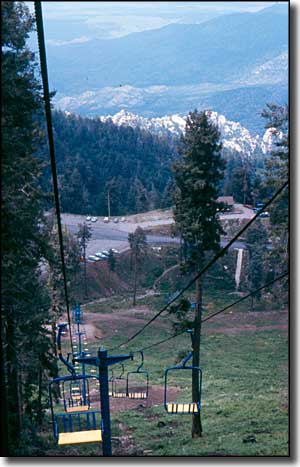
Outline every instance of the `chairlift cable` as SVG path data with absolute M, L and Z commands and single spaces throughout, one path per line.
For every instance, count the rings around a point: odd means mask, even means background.
M 47 127 L 49 150 L 50 155 L 53 186 L 57 221 L 58 231 L 63 278 L 66 307 L 68 319 L 70 343 L 71 343 L 72 352 L 73 354 L 73 346 L 71 325 L 69 301 L 68 295 L 66 271 L 61 220 L 60 206 L 58 188 L 55 154 L 52 123 L 51 110 L 49 87 L 47 67 L 43 22 L 41 2 L 36 0 L 34 3 L 37 29 L 37 33 L 41 72 L 43 86 L 45 109 Z
M 230 304 L 216 312 L 207 317 L 202 320 L 202 323 L 207 321 L 216 316 L 224 312 L 253 295 L 267 287 L 272 285 L 276 282 L 282 279 L 287 276 L 288 276 L 288 272 L 287 272 L 283 274 L 282 274 L 266 284 L 252 291 L 245 296 Z M 132 353 L 149 350 L 151 348 L 166 342 L 172 339 L 181 335 L 186 332 L 186 328 L 184 330 L 170 336 L 162 340 L 145 347 L 140 350 L 133 350 Z
M 114 350 L 126 345 L 134 339 L 140 334 L 155 320 L 174 302 L 187 290 L 195 283 L 197 279 L 203 275 L 218 259 L 224 255 L 224 254 L 230 247 L 250 226 L 271 203 L 277 198 L 288 185 L 289 181 L 286 181 L 276 192 L 241 230 L 212 258 L 200 272 L 196 274 L 194 278 L 172 299 L 158 312 L 139 330 L 125 341 L 125 342 L 109 350 Z

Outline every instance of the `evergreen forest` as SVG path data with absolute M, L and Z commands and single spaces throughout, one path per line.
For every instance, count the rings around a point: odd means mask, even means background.
M 153 135 L 149 132 L 138 127 L 122 126 L 115 125 L 111 120 L 104 122 L 96 118 L 89 118 L 65 113 L 61 111 L 53 111 L 53 124 L 57 166 L 62 211 L 77 214 L 88 214 L 106 216 L 108 212 L 108 195 L 110 202 L 111 215 L 115 216 L 139 213 L 155 209 L 168 208 L 173 205 L 174 180 L 173 167 L 178 159 L 182 140 L 176 136 L 172 138 Z M 219 182 L 219 195 L 233 196 L 236 202 L 250 204 L 259 201 L 259 197 L 268 195 L 261 186 L 264 178 L 265 157 L 260 153 L 256 153 L 250 158 L 236 151 L 223 148 L 221 152 L 225 165 L 225 177 Z M 51 192 L 52 182 L 49 163 L 43 171 L 43 186 L 45 191 Z M 49 158 L 47 140 L 40 145 L 36 155 L 46 162 Z
M 81 214 L 107 215 L 107 196 L 109 191 L 111 214 L 116 216 L 145 211 L 170 205 L 171 164 L 176 159 L 176 151 L 174 145 L 169 144 L 167 139 L 160 138 L 138 128 L 114 125 L 111 121 L 103 122 L 98 119 L 83 118 L 79 116 L 69 115 L 56 110 L 53 114 L 53 124 L 57 165 L 62 211 Z M 49 166 L 44 172 L 44 181 L 45 189 L 51 190 L 51 174 Z M 38 156 L 42 159 L 49 160 L 47 142 L 39 148 Z
M 204 438 L 199 413 L 198 422 L 193 424 L 193 437 L 190 436 L 190 422 L 163 412 L 163 369 L 179 362 L 178 355 L 191 351 L 185 334 L 176 342 L 169 339 L 176 324 L 185 327 L 194 303 L 198 311 L 204 304 L 212 313 L 236 300 L 232 295 L 236 293 L 239 297 L 284 273 L 286 278 L 289 260 L 288 190 L 283 191 L 270 208 L 268 219 L 258 219 L 243 238 L 247 259 L 243 271 L 243 284 L 237 291 L 235 284 L 236 251 L 232 250 L 196 286 L 184 288 L 188 280 L 219 250 L 224 227 L 217 215 L 217 195 L 233 195 L 237 202 L 254 205 L 258 201 L 264 202 L 287 182 L 289 161 L 288 107 L 262 103 L 266 127 L 283 136 L 265 161 L 260 153 L 250 160 L 240 154 L 223 150 L 218 129 L 207 120 L 205 111 L 189 113 L 186 135 L 178 141 L 156 136 L 138 129 L 55 111 L 52 114 L 61 213 L 107 216 L 108 196 L 112 217 L 174 206 L 175 228 L 166 232 L 168 236 L 173 233 L 185 241 L 185 259 L 182 253 L 182 243 L 154 247 L 146 242 L 149 233 L 140 228 L 128 235 L 128 248 L 114 254 L 111 247 L 106 261 L 86 262 L 86 249 L 92 234 L 86 224 L 78 226 L 77 236 L 60 227 L 58 215 L 56 218 L 39 58 L 27 47 L 27 40 L 36 27 L 34 16 L 24 2 L 1 1 L 2 80 L 1 429 L 3 434 L 1 455 L 10 457 L 99 456 L 99 445 L 59 447 L 53 433 L 48 391 L 49 381 L 67 371 L 58 358 L 61 348 L 57 345 L 57 324 L 70 320 L 69 308 L 73 311 L 79 302 L 84 312 L 87 342 L 97 354 L 99 344 L 140 354 L 135 345 L 123 349 L 123 341 L 149 324 L 168 307 L 171 296 L 177 298 L 180 288 L 185 294 L 186 309 L 174 307 L 157 320 L 150 333 L 145 332 L 139 346 L 152 347 L 154 341 L 168 341 L 167 347 L 146 354 L 154 397 L 147 406 L 145 400 L 112 401 L 113 453 L 118 456 L 179 455 L 288 455 L 287 322 L 288 284 L 286 280 L 259 291 L 254 298 L 255 312 L 252 315 L 246 302 L 233 315 L 228 334 L 213 325 L 205 336 L 204 359 L 200 360 L 201 314 L 193 311 L 198 359 L 196 365 L 205 362 L 205 397 Z M 175 391 L 185 393 L 187 380 L 171 381 Z M 73 353 L 72 326 L 68 326 L 72 352 L 68 352 L 73 364 L 80 353 Z M 231 236 L 241 228 L 239 221 L 225 226 Z M 255 330 L 250 339 L 244 332 L 250 319 Z M 54 403 L 59 405 L 63 396 L 58 384 Z M 66 355 L 69 349 L 66 335 L 62 348 Z M 258 442 L 246 441 L 254 432 Z M 249 393 L 253 385 L 260 397 Z M 230 331 L 238 322 L 237 335 Z M 256 345 L 256 358 L 249 356 Z M 118 411 L 118 404 L 124 403 L 123 410 Z M 274 318 L 275 326 L 266 328 Z M 136 369 L 136 359 L 130 369 Z

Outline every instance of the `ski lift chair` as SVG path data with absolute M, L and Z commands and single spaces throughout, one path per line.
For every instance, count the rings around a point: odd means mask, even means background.
M 146 370 L 142 369 L 144 362 L 144 356 L 143 351 L 140 351 L 141 357 L 141 363 L 135 371 L 131 371 L 127 373 L 126 388 L 127 397 L 131 399 L 144 399 L 148 398 L 149 384 L 149 375 Z
M 164 400 L 164 407 L 167 413 L 172 414 L 195 414 L 200 412 L 201 406 L 202 371 L 201 368 L 197 366 L 187 364 L 193 355 L 193 349 L 184 359 L 181 364 L 176 366 L 170 367 L 165 370 Z M 197 394 L 196 398 L 191 397 L 192 400 L 179 401 L 177 400 L 170 401 L 170 396 L 169 385 L 170 375 L 174 377 L 180 374 L 183 375 L 192 382 L 192 375 L 196 374 L 197 378 Z M 191 333 L 192 343 L 193 345 L 193 338 L 192 331 L 188 330 L 187 332 Z
M 124 368 L 124 364 L 121 364 L 121 372 L 118 376 L 114 376 L 114 372 L 112 370 L 112 375 L 110 379 L 111 387 L 111 391 L 110 393 L 111 397 L 118 398 L 126 398 L 127 396 L 127 389 L 126 387 L 127 379 L 123 376 L 125 371 Z
M 82 405 L 68 406 L 64 392 L 64 404 L 65 412 L 55 413 L 52 395 L 52 385 L 56 383 L 62 383 L 63 388 L 66 383 L 70 384 L 70 388 L 78 387 L 83 380 L 87 381 L 90 378 L 95 378 L 95 376 L 85 376 L 81 375 L 77 376 L 72 375 L 53 379 L 49 384 L 49 397 L 52 420 L 53 430 L 54 435 L 58 442 L 58 445 L 74 444 L 98 442 L 102 442 L 102 429 L 101 414 L 100 410 L 90 409 L 89 399 L 85 399 L 86 404 Z M 74 399 L 74 395 L 72 395 L 73 401 Z M 78 386 L 72 386 L 76 384 Z

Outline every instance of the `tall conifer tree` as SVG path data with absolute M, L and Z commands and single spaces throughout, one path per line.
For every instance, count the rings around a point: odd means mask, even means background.
M 19 452 L 21 440 L 25 446 L 29 426 L 42 419 L 43 409 L 43 400 L 46 396 L 47 387 L 45 381 L 52 362 L 49 358 L 50 341 L 46 328 L 50 303 L 50 299 L 43 281 L 42 267 L 43 259 L 47 253 L 47 244 L 43 230 L 43 194 L 40 188 L 40 179 L 43 166 L 42 161 L 33 156 L 42 136 L 39 123 L 42 109 L 41 88 L 35 76 L 34 56 L 26 46 L 26 40 L 33 27 L 34 21 L 24 3 L 18 2 L 1 2 L 2 44 L 2 283 L 2 314 L 1 329 L 3 364 L 1 375 L 4 392 L 2 399 L 7 440 L 3 440 L 7 449 L 7 454 L 13 455 Z
M 128 233 L 128 239 L 131 250 L 131 254 L 133 262 L 134 275 L 133 296 L 133 306 L 137 305 L 136 304 L 137 279 L 138 275 L 138 268 L 141 262 L 143 257 L 147 254 L 148 246 L 146 236 L 144 230 L 138 226 L 134 233 Z
M 180 150 L 182 158 L 174 167 L 174 175 L 176 184 L 174 216 L 177 227 L 183 241 L 187 247 L 188 254 L 184 266 L 185 271 L 197 273 L 203 268 L 207 256 L 210 252 L 219 250 L 220 236 L 222 229 L 216 215 L 218 205 L 217 201 L 219 184 L 223 176 L 225 164 L 221 156 L 220 134 L 217 127 L 211 122 L 204 111 L 199 113 L 196 111 L 189 113 L 186 123 L 185 134 L 182 139 Z M 196 282 L 196 305 L 194 321 L 194 341 L 193 366 L 199 366 L 200 360 L 201 317 L 202 299 L 202 281 L 199 277 Z M 199 414 L 193 414 L 192 433 L 193 437 L 201 436 L 202 432 L 201 418 Z M 195 372 L 192 377 L 192 391 L 193 401 L 199 400 L 197 373 Z
M 266 125 L 273 137 L 273 147 L 266 162 L 265 187 L 270 193 L 274 193 L 278 189 L 288 180 L 289 172 L 289 113 L 288 106 L 281 106 L 274 104 L 268 104 L 261 115 L 266 119 Z M 279 274 L 286 271 L 288 267 L 289 241 L 289 189 L 287 187 L 268 209 L 270 213 L 271 234 L 273 245 L 271 258 L 275 275 Z M 287 301 L 288 297 L 287 287 L 283 288 L 282 285 L 278 285 L 273 288 L 274 293 Z

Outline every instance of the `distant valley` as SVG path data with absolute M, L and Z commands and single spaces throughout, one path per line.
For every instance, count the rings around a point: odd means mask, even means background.
M 56 107 L 85 116 L 113 115 L 122 109 L 146 117 L 157 117 L 174 114 L 186 115 L 191 109 L 209 109 L 224 115 L 229 119 L 239 122 L 254 134 L 264 134 L 264 123 L 260 116 L 266 102 L 286 103 L 288 99 L 288 58 L 287 5 L 278 4 L 255 13 L 240 13 L 224 15 L 199 24 L 172 24 L 158 29 L 129 34 L 123 37 L 105 40 L 95 39 L 80 43 L 68 43 L 61 45 L 47 44 L 47 53 L 51 88 L 58 91 L 54 101 Z

